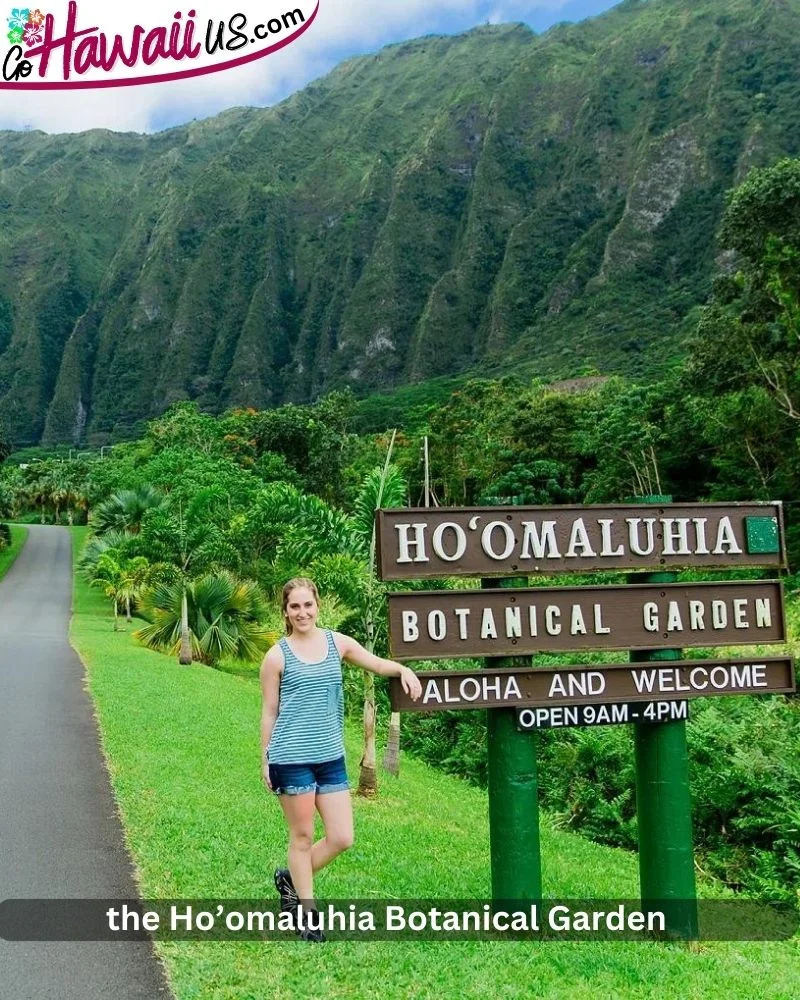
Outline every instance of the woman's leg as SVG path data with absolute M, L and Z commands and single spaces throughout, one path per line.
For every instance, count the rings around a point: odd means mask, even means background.
M 313 845 L 311 852 L 311 864 L 314 873 L 322 868 L 353 844 L 353 821 L 351 797 L 348 790 L 316 794 L 316 807 L 324 824 L 325 836 Z
M 295 795 L 283 794 L 279 795 L 279 800 L 289 827 L 288 865 L 298 898 L 304 902 L 313 900 L 312 848 L 314 828 L 315 791 Z

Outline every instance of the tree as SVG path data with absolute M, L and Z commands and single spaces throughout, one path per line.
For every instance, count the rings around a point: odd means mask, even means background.
M 682 409 L 695 423 L 696 431 L 690 446 L 693 451 L 704 451 L 710 466 L 710 475 L 704 491 L 707 499 L 736 501 L 765 500 L 795 495 L 797 487 L 796 465 L 791 459 L 795 451 L 797 432 L 796 424 L 779 406 L 765 387 L 754 385 L 749 387 L 709 398 L 695 397 L 683 398 Z M 690 442 L 685 432 L 682 438 L 685 447 Z M 671 428 L 671 438 L 675 438 L 677 428 Z
M 161 567 L 153 567 L 143 556 L 137 556 L 125 561 L 122 565 L 118 589 L 119 599 L 124 602 L 126 614 L 126 622 L 131 625 L 132 619 L 132 604 L 139 603 L 146 588 L 160 571 Z
M 800 419 L 800 238 L 800 159 L 785 159 L 770 167 L 752 170 L 742 184 L 730 194 L 719 236 L 720 245 L 735 262 L 736 273 L 720 275 L 716 282 L 713 301 L 703 313 L 693 342 L 687 376 L 698 391 L 733 391 L 757 384 L 767 388 L 783 411 L 794 420 Z
M 66 509 L 68 524 L 73 526 L 76 512 L 85 511 L 88 507 L 86 469 L 82 463 L 62 462 L 54 465 L 51 474 L 51 497 L 54 508 L 54 520 L 58 524 L 60 509 Z
M 377 607 L 376 600 L 380 590 L 376 574 L 376 533 L 375 514 L 378 509 L 404 506 L 406 499 L 406 484 L 398 472 L 390 464 L 394 439 L 393 435 L 382 472 L 376 469 L 367 475 L 355 505 L 354 521 L 362 538 L 369 536 L 369 546 L 364 607 L 364 622 L 367 634 L 366 649 L 375 650 Z M 377 794 L 377 780 L 375 748 L 375 698 L 373 673 L 367 672 L 365 678 L 364 721 L 364 751 L 360 765 L 358 793 L 367 796 Z M 396 774 L 399 770 L 400 713 L 392 713 L 385 762 L 389 771 Z
M 132 603 L 140 601 L 145 589 L 162 570 L 162 567 L 154 567 L 144 558 L 139 556 L 128 559 L 120 557 L 119 551 L 107 550 L 99 555 L 94 564 L 91 572 L 90 585 L 101 588 L 106 596 L 112 600 L 114 609 L 114 631 L 118 631 L 118 617 L 120 605 L 124 603 L 128 625 L 132 620 Z
M 267 452 L 278 453 L 300 477 L 306 489 L 331 502 L 340 502 L 343 494 L 342 472 L 349 439 L 347 428 L 354 409 L 354 399 L 350 390 L 331 393 L 312 406 L 299 406 L 290 404 L 252 415 L 252 434 L 258 457 Z
M 188 638 L 194 658 L 212 666 L 225 656 L 243 660 L 258 660 L 274 640 L 274 633 L 263 624 L 268 612 L 259 588 L 253 581 L 240 581 L 230 572 L 223 571 L 205 575 L 188 583 L 182 580 L 158 584 L 144 594 L 140 611 L 149 623 L 133 634 L 149 648 L 178 653 Z
M 122 598 L 122 569 L 116 559 L 110 553 L 104 553 L 98 559 L 90 585 L 102 589 L 104 594 L 112 601 L 114 613 L 114 631 L 118 631 L 119 604 Z
M 4 517 L 15 518 L 23 505 L 25 496 L 23 474 L 18 466 L 5 466 L 0 477 L 0 516 Z
M 142 517 L 141 542 L 144 553 L 155 561 L 173 566 L 178 576 L 177 588 L 181 596 L 179 662 L 183 665 L 191 665 L 193 654 L 189 621 L 189 587 L 192 579 L 215 567 L 237 566 L 239 555 L 226 539 L 214 516 L 215 511 L 224 500 L 223 490 L 208 488 L 199 491 L 185 504 L 180 500 L 170 499 L 169 503 L 150 508 Z
M 25 481 L 24 492 L 25 502 L 40 509 L 40 523 L 45 524 L 47 507 L 51 503 L 53 484 L 50 474 L 50 464 L 45 462 L 35 462 L 25 471 Z
M 110 555 L 118 562 L 127 557 L 135 540 L 135 536 L 126 531 L 109 530 L 102 535 L 94 535 L 89 538 L 78 561 L 78 568 L 90 582 L 96 574 L 96 569 L 101 557 L 106 554 Z
M 659 455 L 664 443 L 664 429 L 660 418 L 660 400 L 657 390 L 616 381 L 606 386 L 601 395 L 605 404 L 586 442 L 587 448 L 597 456 L 597 467 L 585 478 L 586 502 L 621 502 L 635 495 L 661 494 L 663 490 L 660 472 Z
M 156 451 L 160 451 L 167 447 L 184 449 L 192 452 L 210 455 L 219 455 L 224 451 L 223 438 L 223 428 L 219 420 L 207 414 L 202 413 L 196 402 L 182 401 L 174 404 L 158 418 L 148 423 L 145 441 L 153 446 Z
M 149 484 L 144 484 L 131 489 L 120 490 L 92 510 L 91 522 L 96 532 L 102 534 L 111 530 L 126 531 L 132 534 L 139 533 L 143 517 L 147 511 L 163 506 L 167 500 L 162 492 Z
M 420 436 L 429 435 L 433 487 L 443 504 L 470 505 L 490 482 L 503 472 L 508 463 L 502 456 L 512 448 L 515 430 L 509 417 L 510 409 L 520 392 L 520 382 L 511 378 L 498 381 L 473 379 L 452 393 L 447 403 L 430 413 L 428 425 L 420 430 Z
M 573 499 L 572 490 L 568 484 L 571 471 L 564 463 L 547 459 L 536 459 L 529 463 L 518 462 L 496 479 L 478 499 L 479 504 L 495 505 L 512 504 L 523 505 L 547 505 L 568 503 Z

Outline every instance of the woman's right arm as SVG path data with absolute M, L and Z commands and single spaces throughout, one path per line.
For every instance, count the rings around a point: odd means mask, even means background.
M 278 713 L 281 677 L 283 666 L 283 658 L 280 647 L 276 645 L 269 650 L 262 663 L 260 671 L 260 678 L 262 693 L 261 737 L 262 775 L 267 788 L 271 789 L 267 757 L 267 750 Z

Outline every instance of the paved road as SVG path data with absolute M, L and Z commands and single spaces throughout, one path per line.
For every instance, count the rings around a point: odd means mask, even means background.
M 71 606 L 71 541 L 67 529 L 34 526 L 14 566 L 0 584 L 0 899 L 25 898 L 131 898 L 137 895 L 131 875 L 133 865 L 126 850 L 99 744 L 91 703 L 84 689 L 83 666 L 66 640 Z M 149 943 L 119 942 L 0 942 L 0 996 L 15 1000 L 154 1000 L 171 997 L 162 972 Z

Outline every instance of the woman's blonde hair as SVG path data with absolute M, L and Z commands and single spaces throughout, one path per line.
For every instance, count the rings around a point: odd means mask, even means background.
M 320 600 L 319 595 L 315 582 L 308 578 L 293 578 L 284 585 L 282 593 L 282 611 L 284 619 L 286 634 L 291 636 L 292 632 L 292 627 L 286 613 L 291 592 L 296 589 L 307 589 L 311 591 L 319 608 Z

